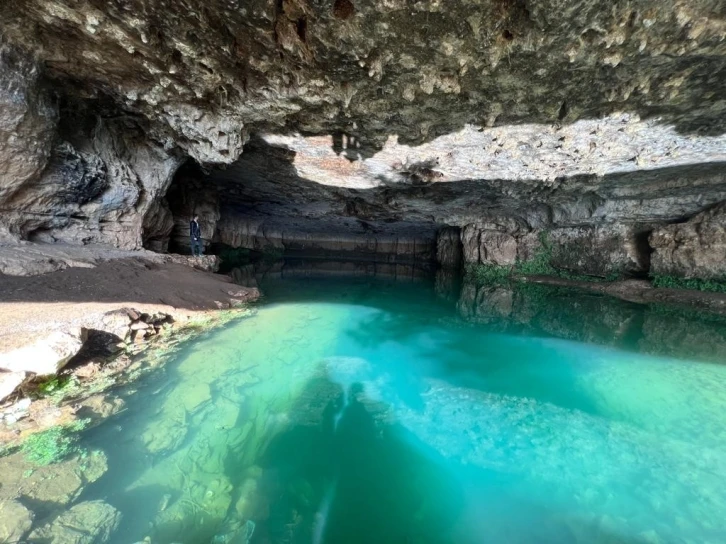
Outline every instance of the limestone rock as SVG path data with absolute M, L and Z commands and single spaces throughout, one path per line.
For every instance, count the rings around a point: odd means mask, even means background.
M 22 452 L 0 458 L 0 471 L 3 475 L 3 485 L 0 489 L 0 499 L 27 498 L 31 504 L 46 505 L 41 509 L 36 509 L 39 516 L 49 514 L 52 507 L 65 506 L 77 499 L 83 490 L 84 486 L 99 479 L 107 470 L 107 460 L 105 455 L 99 452 L 93 453 L 83 460 L 77 457 L 68 459 L 48 466 L 37 466 L 28 461 Z
M 4 371 L 0 371 L 0 403 L 14 392 L 24 381 L 27 375 L 25 372 L 21 371 L 10 372 Z
M 46 166 L 55 132 L 58 114 L 56 108 L 45 89 L 39 84 L 41 73 L 37 63 L 23 51 L 3 44 L 0 48 L 0 207 L 3 211 L 0 223 L 6 228 L 10 226 L 8 219 L 8 202 L 30 182 L 33 182 Z
M 87 398 L 81 402 L 82 406 L 77 413 L 78 417 L 86 417 L 88 414 L 98 420 L 103 420 L 123 410 L 125 403 L 122 399 L 116 398 L 101 394 L 97 394 Z
M 29 542 L 43 544 L 49 542 L 56 544 L 100 544 L 107 541 L 112 533 L 118 526 L 121 520 L 121 513 L 113 507 L 102 501 L 86 501 L 78 504 L 61 514 L 54 520 L 34 530 L 29 537 Z
M 260 292 L 258 288 L 254 287 L 243 287 L 233 290 L 227 292 L 232 297 L 233 297 L 236 302 L 243 303 L 251 302 L 256 300 L 260 298 Z
M 103 316 L 101 321 L 96 328 L 112 335 L 123 341 L 128 334 L 130 322 L 130 314 L 125 310 L 120 310 L 118 311 L 108 312 Z
M 161 417 L 151 422 L 141 436 L 141 439 L 150 453 L 156 453 L 175 450 L 182 442 L 186 436 L 188 429 L 186 423 L 187 413 L 183 407 L 179 406 L 176 410 L 166 408 Z
M 570 227 L 524 232 L 516 230 L 512 233 L 489 229 L 475 224 L 465 226 L 461 234 L 466 262 L 500 266 L 513 266 L 518 263 L 546 257 L 547 264 L 555 268 L 593 276 L 622 275 L 633 275 L 645 273 L 649 267 L 650 253 L 646 238 L 649 232 L 647 225 L 613 225 Z
M 23 538 L 31 528 L 34 517 L 33 513 L 17 501 L 11 500 L 0 500 L 0 542 L 7 543 L 21 542 Z
M 221 262 L 219 257 L 215 255 L 205 255 L 201 257 L 195 257 L 188 255 L 181 255 L 172 254 L 164 256 L 165 261 L 192 267 L 203 271 L 212 272 L 216 272 L 219 268 L 220 262 Z
M 0 410 L 0 420 L 4 420 L 5 424 L 12 424 L 24 418 L 28 417 L 31 404 L 31 398 L 26 397 L 19 400 L 13 404 Z
M 462 262 L 462 246 L 459 229 L 450 227 L 445 227 L 440 230 L 437 235 L 436 261 L 444 268 L 457 268 L 461 266 Z
M 169 240 L 174 224 L 174 219 L 166 198 L 161 198 L 153 200 L 144 217 L 143 224 L 143 242 L 146 249 L 161 253 L 166 253 L 169 245 Z
M 552 258 L 551 263 L 554 267 L 594 276 L 606 276 L 610 274 L 629 275 L 645 274 L 650 268 L 650 250 L 647 239 L 649 232 L 648 226 L 618 224 L 593 227 L 577 227 L 554 229 L 548 233 L 549 243 L 552 247 Z
M 720 6 L 706 0 L 687 5 L 672 1 L 612 6 L 585 0 L 469 4 L 460 0 L 448 3 L 446 9 L 434 1 L 410 6 L 400 3 L 320 3 L 285 0 L 281 5 L 260 1 L 251 8 L 234 10 L 192 2 L 186 11 L 168 19 L 153 0 L 139 0 L 132 11 L 113 3 L 99 7 L 81 3 L 57 9 L 40 0 L 4 3 L 0 18 L 6 38 L 38 52 L 58 81 L 72 81 L 90 95 L 101 92 L 111 97 L 120 108 L 146 118 L 154 140 L 173 142 L 199 162 L 232 163 L 239 155 L 248 133 L 281 129 L 310 134 L 326 134 L 336 152 L 352 159 L 384 144 L 390 134 L 417 144 L 437 135 L 455 132 L 474 120 L 482 125 L 569 123 L 618 109 L 645 114 L 656 112 L 683 132 L 701 127 L 711 133 L 723 131 L 723 105 L 709 93 L 718 93 L 719 82 L 700 75 L 718 73 L 726 47 L 719 40 L 722 31 Z
M 726 204 L 721 204 L 697 215 L 685 223 L 666 225 L 656 228 L 650 236 L 650 244 L 654 250 L 651 259 L 651 270 L 652 274 L 682 276 L 692 278 L 723 278 L 726 274 Z
M 726 184 L 722 172 L 726 103 L 719 99 L 726 46 L 720 5 L 710 0 L 606 4 L 587 0 L 447 2 L 364 2 L 257 1 L 237 9 L 194 1 L 172 18 L 153 0 L 99 4 L 19 0 L 0 4 L 0 243 L 107 244 L 120 248 L 188 251 L 188 220 L 199 212 L 205 243 L 320 257 L 358 256 L 377 263 L 435 263 L 440 229 L 478 227 L 461 233 L 466 261 L 508 265 L 537 250 L 536 233 L 561 229 L 562 248 L 577 247 L 577 258 L 555 255 L 558 266 L 586 274 L 647 273 L 647 253 L 640 229 L 634 239 L 626 230 L 681 221 L 726 200 Z M 664 248 L 655 266 L 702 275 L 722 274 L 704 257 Z M 33 274 L 93 262 L 46 258 L 33 261 Z M 0 273 L 28 273 L 29 268 L 0 259 Z
M 467 226 L 465 236 L 466 236 L 465 253 L 469 262 L 475 262 L 500 266 L 511 266 L 515 264 L 517 260 L 517 241 L 513 235 L 507 233 L 489 230 L 485 230 L 477 231 L 476 226 Z
M 30 345 L 0 354 L 0 369 L 12 372 L 27 372 L 42 376 L 53 375 L 60 369 L 81 349 L 82 343 L 80 329 L 72 332 L 54 332 Z

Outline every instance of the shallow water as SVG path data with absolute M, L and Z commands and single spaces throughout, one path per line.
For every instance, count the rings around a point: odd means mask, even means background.
M 123 512 L 123 520 L 111 541 L 128 544 L 149 537 L 151 542 L 320 543 L 437 543 L 726 542 L 726 365 L 649 355 L 651 343 L 641 335 L 621 335 L 615 323 L 593 326 L 595 344 L 553 337 L 553 318 L 540 326 L 494 315 L 475 325 L 461 318 L 472 313 L 437 297 L 429 284 L 380 281 L 367 278 L 327 280 L 309 278 L 263 283 L 267 299 L 253 314 L 190 343 L 167 367 L 145 378 L 134 392 L 125 392 L 128 410 L 85 434 L 85 445 L 108 452 L 110 471 L 86 490 L 80 500 L 103 499 Z M 548 312 L 566 317 L 556 328 L 579 338 L 590 301 L 571 293 L 546 302 Z M 616 321 L 646 321 L 643 307 L 617 304 Z

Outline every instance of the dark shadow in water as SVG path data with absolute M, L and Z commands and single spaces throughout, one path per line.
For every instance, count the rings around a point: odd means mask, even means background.
M 448 531 L 455 522 L 463 503 L 462 492 L 456 480 L 447 473 L 443 458 L 390 419 L 389 407 L 369 400 L 361 383 L 353 383 L 347 391 L 324 375 L 309 382 L 290 414 L 298 422 L 276 437 L 269 446 L 261 462 L 263 468 L 277 476 L 278 499 L 271 505 L 269 522 L 260 527 L 259 542 L 382 543 L 446 542 Z M 324 405 L 315 404 L 326 398 Z
M 611 533 L 596 521 L 573 518 L 553 505 L 539 504 L 512 490 L 527 484 L 516 474 L 502 473 L 481 467 L 460 465 L 455 458 L 445 458 L 392 418 L 390 406 L 371 400 L 361 383 L 337 384 L 325 373 L 309 382 L 292 409 L 293 424 L 273 439 L 259 463 L 268 476 L 264 491 L 272 499 L 267 520 L 259 523 L 251 544 L 371 544 L 463 544 L 525 542 L 568 544 L 591 542 L 636 543 L 637 539 Z

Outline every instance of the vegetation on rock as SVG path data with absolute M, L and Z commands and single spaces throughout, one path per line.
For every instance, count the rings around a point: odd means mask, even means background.
M 90 420 L 84 419 L 65 426 L 55 426 L 42 432 L 34 434 L 27 438 L 20 448 L 30 462 L 40 466 L 46 466 L 63 460 L 74 453 L 83 453 L 76 443 L 78 438 L 76 434 L 87 426 Z
M 552 265 L 558 250 L 553 246 L 547 231 L 542 231 L 539 236 L 540 248 L 530 259 L 518 261 L 514 266 L 506 266 L 491 264 L 466 264 L 465 275 L 468 280 L 474 282 L 477 286 L 488 285 L 500 285 L 518 279 L 517 276 L 546 276 L 575 281 L 586 281 L 590 282 L 615 281 L 621 278 L 619 274 L 613 273 L 605 277 L 577 274 L 570 271 L 558 268 Z
M 667 275 L 652 275 L 652 285 L 659 288 L 682 289 L 696 290 L 710 292 L 726 293 L 726 278 L 720 279 L 715 279 L 683 278 Z

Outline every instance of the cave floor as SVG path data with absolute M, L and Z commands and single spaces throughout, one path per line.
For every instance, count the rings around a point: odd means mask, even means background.
M 181 318 L 194 312 L 219 308 L 215 301 L 229 301 L 229 291 L 235 288 L 227 276 L 211 274 L 182 264 L 164 262 L 161 255 L 145 252 L 116 252 L 111 259 L 94 263 L 92 258 L 98 249 L 91 249 L 85 253 L 77 252 L 68 268 L 31 276 L 14 276 L 0 274 L 0 353 L 27 345 L 42 335 L 56 331 L 66 331 L 75 327 L 95 328 L 106 313 L 126 307 L 148 313 L 165 313 Z M 0 248 L 0 261 L 8 253 Z

